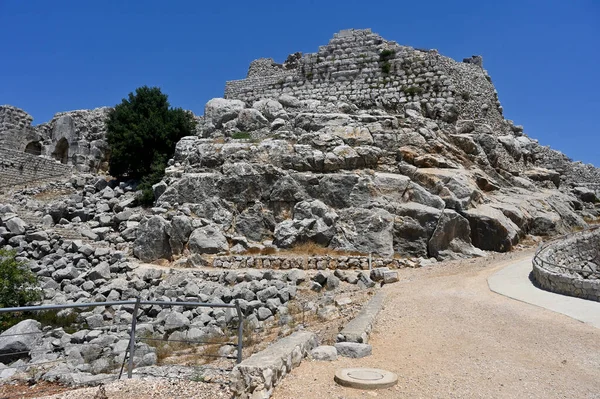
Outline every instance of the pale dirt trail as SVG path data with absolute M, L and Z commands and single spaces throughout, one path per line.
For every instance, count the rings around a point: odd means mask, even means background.
M 424 269 L 400 270 L 401 282 L 383 287 L 387 295 L 384 309 L 380 313 L 370 342 L 373 346 L 373 356 L 361 359 L 342 359 L 332 362 L 304 361 L 299 368 L 293 370 L 275 390 L 273 399 L 378 398 L 545 398 L 600 399 L 600 329 L 582 323 L 563 315 L 490 292 L 486 278 L 513 260 L 532 256 L 532 251 L 492 256 L 488 258 L 440 264 Z M 332 381 L 335 369 L 345 367 L 375 367 L 390 370 L 400 375 L 397 387 L 375 391 L 362 391 L 338 386 Z

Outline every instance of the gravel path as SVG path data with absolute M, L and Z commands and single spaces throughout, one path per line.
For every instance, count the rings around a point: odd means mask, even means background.
M 149 378 L 145 379 L 122 380 L 103 385 L 105 395 L 103 395 L 100 387 L 83 388 L 45 397 L 42 399 L 154 399 L 208 399 L 231 398 L 231 394 L 228 388 L 218 384 L 206 383 L 181 380 L 171 380 L 159 378 Z
M 489 275 L 507 265 L 510 260 L 531 256 L 532 252 L 496 255 L 483 259 L 446 263 L 423 269 L 401 270 L 401 282 L 383 287 L 387 294 L 385 306 L 378 318 L 372 338 L 373 356 L 361 359 L 341 359 L 332 363 L 304 361 L 299 368 L 293 370 L 275 390 L 273 399 L 320 398 L 545 398 L 567 398 L 600 399 L 600 329 L 579 322 L 566 316 L 501 296 L 490 291 L 486 280 Z M 397 387 L 375 391 L 363 391 L 337 386 L 333 381 L 334 370 L 343 367 L 374 367 L 387 369 L 400 375 Z

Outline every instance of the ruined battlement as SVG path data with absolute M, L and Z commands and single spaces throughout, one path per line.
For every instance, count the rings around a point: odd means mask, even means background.
M 289 94 L 301 100 L 316 100 L 335 102 L 345 102 L 357 105 L 361 109 L 376 108 L 399 110 L 408 104 L 419 103 L 425 116 L 450 122 L 460 119 L 485 120 L 495 131 L 508 131 L 496 91 L 487 72 L 482 68 L 483 62 L 480 56 L 467 57 L 462 63 L 441 55 L 435 50 L 424 50 L 400 45 L 393 41 L 388 41 L 369 29 L 357 30 L 351 29 L 337 32 L 327 45 L 320 47 L 316 53 L 304 54 L 297 53 L 290 55 L 284 64 L 278 64 L 268 57 L 252 61 L 246 79 L 226 82 L 225 98 L 242 100 L 249 105 L 258 100 L 268 98 L 277 98 L 282 94 Z

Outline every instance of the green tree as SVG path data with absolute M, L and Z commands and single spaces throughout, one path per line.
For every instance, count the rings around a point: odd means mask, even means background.
M 153 200 L 151 186 L 159 181 L 163 176 L 167 161 L 174 153 L 176 144 L 182 137 L 192 135 L 196 124 L 192 114 L 180 108 L 171 108 L 167 96 L 161 92 L 160 88 L 143 86 L 138 88 L 119 104 L 109 113 L 107 123 L 107 141 L 110 147 L 109 173 L 116 177 L 127 177 L 141 180 L 140 188 L 142 191 L 141 202 L 149 205 Z
M 16 260 L 16 252 L 4 249 L 0 249 L 0 307 L 15 307 L 24 306 L 37 301 L 41 300 L 41 293 L 38 287 L 38 282 L 36 274 L 31 271 L 24 262 L 20 262 Z

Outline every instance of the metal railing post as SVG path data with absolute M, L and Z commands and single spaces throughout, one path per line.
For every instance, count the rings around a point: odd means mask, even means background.
M 235 302 L 235 307 L 238 317 L 238 334 L 237 357 L 237 361 L 236 361 L 238 364 L 242 362 L 243 339 L 243 322 L 244 322 L 238 299 Z
M 130 337 L 129 348 L 128 371 L 128 378 L 130 379 L 132 378 L 133 364 L 134 357 L 135 341 L 135 336 L 137 320 L 138 311 L 140 303 L 140 298 L 138 297 L 134 306 L 132 321 Z

